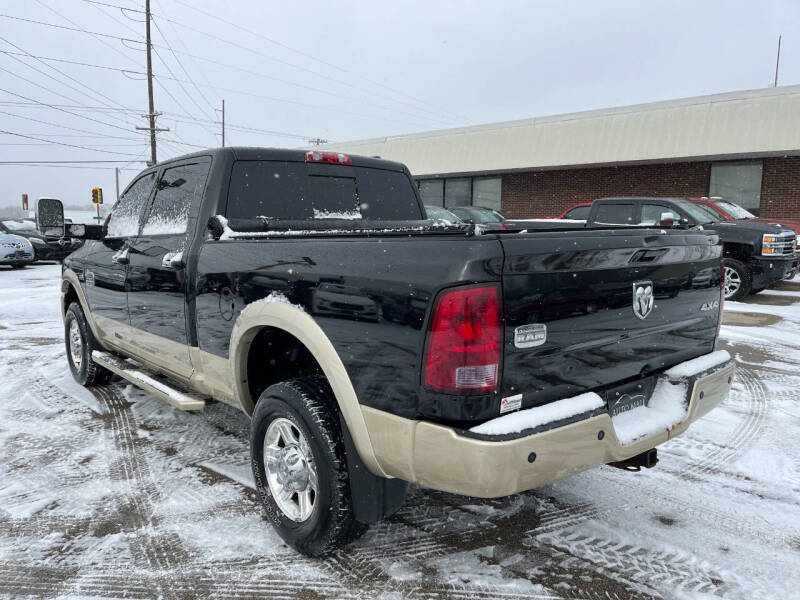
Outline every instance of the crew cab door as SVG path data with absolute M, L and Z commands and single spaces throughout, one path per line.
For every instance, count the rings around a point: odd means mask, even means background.
M 106 231 L 103 239 L 87 245 L 86 252 L 82 258 L 84 291 L 90 310 L 97 321 L 103 336 L 113 344 L 125 343 L 128 339 L 129 321 L 126 284 L 131 246 L 138 233 L 142 213 L 153 190 L 156 176 L 154 171 L 142 175 L 129 186 L 115 205 L 106 223 Z
M 187 378 L 191 375 L 192 368 L 189 356 L 186 315 L 186 259 L 184 254 L 195 228 L 197 215 L 210 166 L 210 158 L 200 157 L 165 169 L 160 174 L 154 195 L 145 213 L 140 234 L 131 245 L 128 280 L 128 303 L 131 323 L 138 346 L 137 352 L 140 357 L 176 375 Z

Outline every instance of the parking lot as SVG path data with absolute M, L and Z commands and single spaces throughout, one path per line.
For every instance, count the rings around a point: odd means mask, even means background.
M 72 381 L 64 355 L 63 330 L 58 309 L 60 265 L 36 265 L 21 271 L 0 268 L 0 532 L 0 596 L 172 598 L 334 598 L 710 598 L 787 598 L 795 596 L 800 582 L 800 310 L 800 277 L 726 307 L 721 343 L 737 360 L 738 370 L 731 398 L 686 433 L 660 448 L 657 468 L 634 474 L 606 466 L 524 494 L 496 500 L 466 498 L 415 488 L 399 514 L 371 528 L 361 540 L 323 560 L 304 559 L 285 546 L 262 517 L 249 472 L 247 417 L 224 404 L 213 403 L 200 414 L 184 413 L 121 382 L 89 391 Z

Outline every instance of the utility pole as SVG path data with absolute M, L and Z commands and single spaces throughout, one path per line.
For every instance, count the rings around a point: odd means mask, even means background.
M 779 65 L 780 59 L 781 45 L 781 41 L 782 35 L 779 35 L 778 41 L 777 52 L 776 64 L 775 69 L 774 86 L 772 87 L 777 87 L 778 85 Z
M 146 18 L 146 59 L 148 90 L 149 125 L 150 131 L 151 159 L 151 165 L 157 164 L 157 153 L 155 123 L 155 114 L 153 94 L 152 66 L 151 49 L 151 23 L 150 0 L 146 0 L 145 6 Z
M 116 195 L 116 200 L 118 203 L 119 199 L 119 168 L 115 166 L 115 175 Z
M 221 119 L 222 129 L 222 138 L 221 136 L 222 143 L 222 147 L 225 147 L 225 101 L 226 100 L 222 99 L 222 109 L 221 113 L 222 121 Z
M 155 111 L 153 95 L 153 80 L 151 50 L 151 33 L 150 22 L 151 18 L 150 7 L 150 0 L 146 0 L 145 6 L 146 20 L 146 59 L 148 91 L 148 114 L 143 116 L 149 120 L 149 127 L 136 127 L 137 130 L 145 130 L 150 132 L 151 159 L 146 163 L 150 166 L 157 164 L 156 132 L 169 131 L 169 128 L 156 128 L 155 123 L 155 118 L 161 114 Z

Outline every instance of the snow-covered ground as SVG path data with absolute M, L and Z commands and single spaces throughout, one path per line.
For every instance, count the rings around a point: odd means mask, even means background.
M 400 514 L 373 527 L 360 541 L 323 560 L 304 559 L 285 547 L 262 518 L 247 465 L 247 418 L 224 405 L 211 403 L 202 414 L 185 413 L 119 382 L 90 393 L 73 382 L 66 367 L 58 305 L 59 266 L 36 265 L 20 272 L 0 268 L 0 597 L 129 598 L 265 597 L 276 598 L 692 598 L 797 598 L 800 578 L 800 279 L 727 307 L 721 346 L 738 359 L 738 375 L 730 399 L 683 435 L 661 447 L 658 467 L 633 474 L 605 466 L 525 494 L 497 500 L 478 500 L 414 488 Z

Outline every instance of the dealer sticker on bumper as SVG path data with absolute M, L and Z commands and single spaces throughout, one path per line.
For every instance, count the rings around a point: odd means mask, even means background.
M 516 395 L 502 398 L 500 406 L 500 414 L 520 409 L 522 402 L 522 394 L 518 394 Z

